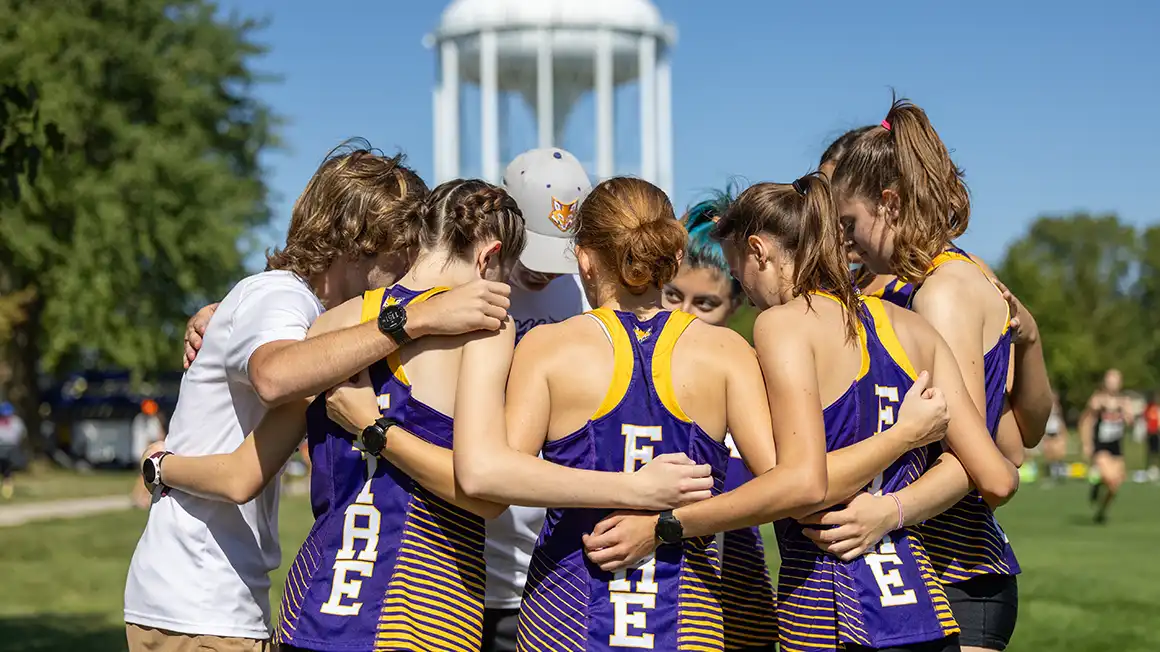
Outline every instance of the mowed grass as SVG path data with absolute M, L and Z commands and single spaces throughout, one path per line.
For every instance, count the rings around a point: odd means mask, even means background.
M 30 465 L 27 470 L 14 474 L 14 496 L 6 501 L 0 501 L 0 505 L 62 499 L 85 498 L 118 495 L 128 495 L 134 486 L 140 482 L 140 473 L 135 470 L 97 470 L 80 472 L 59 468 L 39 459 Z
M 999 515 L 1022 563 L 1020 621 L 1011 649 L 1015 652 L 1063 651 L 1086 652 L 1154 652 L 1160 649 L 1160 546 L 1160 486 L 1127 484 L 1107 526 L 1091 525 L 1084 482 L 1051 489 L 1029 484 Z M 142 512 L 122 512 L 77 520 L 35 524 L 0 531 L 0 652 L 71 651 L 105 652 L 125 649 L 121 610 L 124 581 L 130 558 L 146 516 Z M 289 563 L 312 523 L 305 496 L 285 496 L 281 522 L 284 560 Z M 278 603 L 285 574 L 278 572 L 273 579 L 272 604 Z

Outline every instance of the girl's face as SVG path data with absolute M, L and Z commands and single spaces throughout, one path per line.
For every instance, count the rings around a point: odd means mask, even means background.
M 779 247 L 770 240 L 759 235 L 752 235 L 742 244 L 722 243 L 733 277 L 738 280 L 750 301 L 761 311 L 783 303 L 787 300 L 785 295 L 791 291 L 791 285 L 786 278 L 792 278 L 792 273 L 787 277 L 780 264 Z
M 842 225 L 852 246 L 850 251 L 876 274 L 889 274 L 891 258 L 893 254 L 895 233 L 887 216 L 888 211 L 881 205 L 874 206 L 864 200 L 853 198 L 844 198 L 839 204 Z
M 662 295 L 662 304 L 665 309 L 685 311 L 710 324 L 720 326 L 725 324 L 736 307 L 732 291 L 732 279 L 717 269 L 704 267 L 696 268 L 686 264 L 681 266 L 676 278 L 665 286 Z

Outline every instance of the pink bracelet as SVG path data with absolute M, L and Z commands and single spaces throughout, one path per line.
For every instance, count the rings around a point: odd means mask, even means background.
M 895 501 L 898 511 L 898 524 L 896 529 L 902 529 L 904 526 L 904 512 L 902 504 L 899 498 L 895 494 L 891 493 L 892 494 L 887 494 Z

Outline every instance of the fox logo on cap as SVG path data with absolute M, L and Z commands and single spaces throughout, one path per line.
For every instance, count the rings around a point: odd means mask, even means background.
M 565 232 L 569 231 L 575 223 L 572 214 L 577 205 L 579 200 L 575 200 L 569 203 L 564 203 L 552 196 L 553 209 L 549 215 L 549 218 L 552 222 L 560 231 Z

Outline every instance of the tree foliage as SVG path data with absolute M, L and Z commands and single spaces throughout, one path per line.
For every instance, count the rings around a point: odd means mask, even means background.
M 261 25 L 251 20 L 220 16 L 212 2 L 197 0 L 0 0 L 0 170 L 5 182 L 0 199 L 0 326 L 9 328 L 5 358 L 13 371 L 11 395 L 33 402 L 37 367 L 49 373 L 83 361 L 129 368 L 138 374 L 177 365 L 176 337 L 192 306 L 220 296 L 243 271 L 242 238 L 248 231 L 270 221 L 258 156 L 274 142 L 272 114 L 252 93 L 262 79 L 252 71 L 252 60 L 264 50 L 253 39 Z
M 1160 227 L 1153 227 L 1142 233 L 1111 215 L 1080 214 L 1042 217 L 1032 224 L 1026 235 L 1010 245 L 997 274 L 1036 316 L 1044 341 L 1046 360 L 1053 385 L 1072 409 L 1080 409 L 1109 367 L 1122 370 L 1126 387 L 1149 390 L 1160 382 L 1160 338 L 1156 335 L 1160 311 Z

